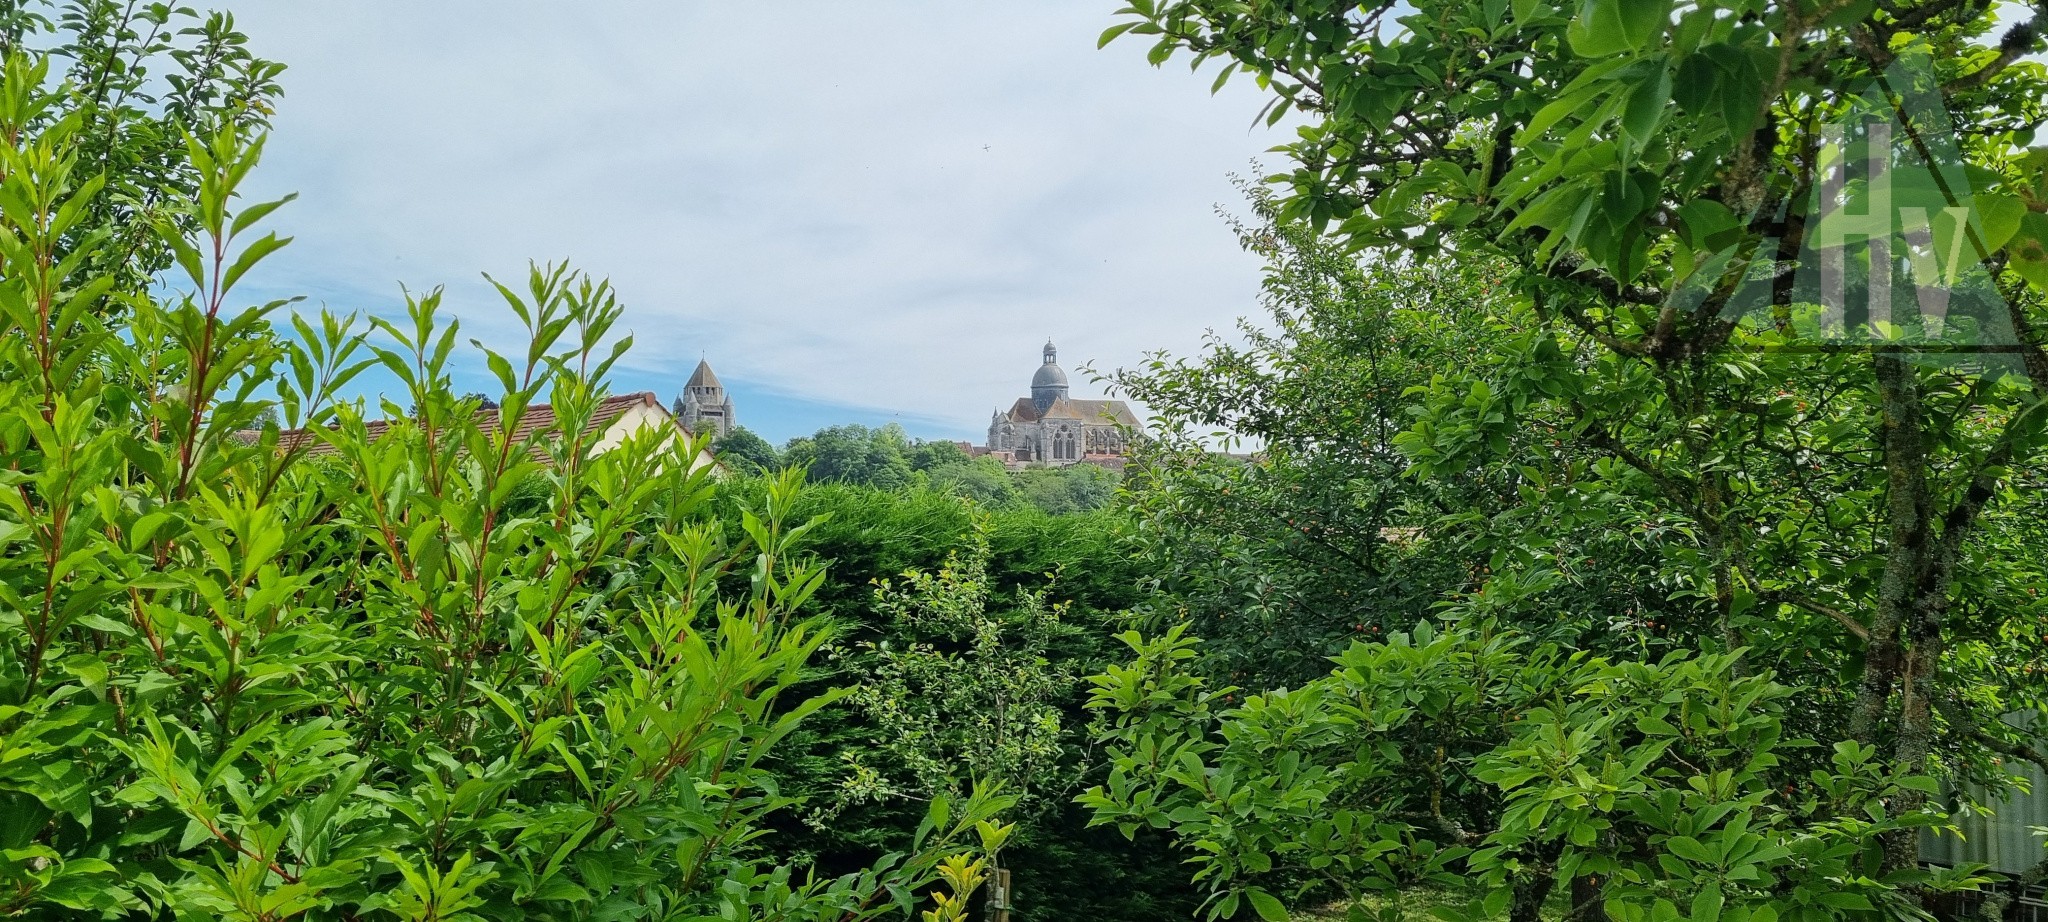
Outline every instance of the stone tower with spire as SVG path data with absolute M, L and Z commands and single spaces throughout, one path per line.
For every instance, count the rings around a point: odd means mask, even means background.
M 736 414 L 730 397 L 706 360 L 700 360 L 680 395 L 676 398 L 672 410 L 673 414 L 690 433 L 700 435 L 707 434 L 720 439 L 728 434 L 736 424 Z

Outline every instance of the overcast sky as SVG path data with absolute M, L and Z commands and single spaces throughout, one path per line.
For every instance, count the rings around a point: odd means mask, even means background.
M 1204 330 L 1255 311 L 1259 264 L 1240 251 L 1214 207 L 1243 208 L 1227 179 L 1285 136 L 1251 125 L 1263 100 L 1249 84 L 1209 96 L 1209 77 L 1147 66 L 1139 42 L 1094 47 L 1122 0 L 779 2 L 226 0 L 259 53 L 286 62 L 285 96 L 258 180 L 261 194 L 301 193 L 274 221 L 298 241 L 266 264 L 262 286 L 342 310 L 399 311 L 399 286 L 448 286 L 450 307 L 488 343 L 513 345 L 508 314 L 478 275 L 522 278 L 526 259 L 569 259 L 617 284 L 637 344 L 613 388 L 674 395 L 701 354 L 735 393 L 740 421 L 776 442 L 837 422 L 900 422 L 916 436 L 981 439 L 991 409 L 1024 394 L 1046 338 L 1057 341 L 1064 365 L 1130 366 L 1149 349 L 1194 350 Z M 484 389 L 477 365 L 457 385 Z M 1097 389 L 1075 374 L 1077 397 Z

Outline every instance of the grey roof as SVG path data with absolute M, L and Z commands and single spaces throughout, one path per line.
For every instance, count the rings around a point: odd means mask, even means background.
M 1113 423 L 1128 426 L 1134 429 L 1140 428 L 1141 423 L 1125 401 L 1106 399 L 1081 399 L 1059 398 L 1043 414 L 1039 413 L 1034 402 L 1028 398 L 1019 398 L 1006 415 L 1011 422 L 1030 422 L 1042 419 L 1070 419 L 1089 424 Z
M 1068 387 L 1068 380 L 1063 370 L 1056 364 L 1047 363 L 1041 366 L 1032 378 L 1031 387 L 1035 389 L 1045 387 Z
M 685 387 L 723 388 L 721 383 L 709 365 L 707 360 L 700 360 L 700 362 L 687 382 Z

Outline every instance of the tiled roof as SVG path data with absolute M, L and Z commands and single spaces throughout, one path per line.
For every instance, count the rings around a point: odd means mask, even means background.
M 1031 422 L 1043 419 L 1071 419 L 1089 423 L 1108 422 L 1138 428 L 1141 424 L 1126 402 L 1120 400 L 1059 398 L 1041 415 L 1030 398 L 1019 398 L 1007 415 L 1012 422 Z
M 1014 422 L 1031 422 L 1040 418 L 1035 404 L 1030 398 L 1019 398 L 1005 417 Z
M 723 388 L 721 383 L 709 365 L 707 360 L 700 360 L 693 373 L 686 383 L 686 387 Z
M 600 435 L 629 410 L 640 405 L 654 409 L 669 419 L 687 436 L 687 430 L 671 416 L 652 391 L 606 397 L 582 428 L 585 436 Z M 551 404 L 535 404 L 528 407 L 513 434 L 514 442 L 523 441 L 535 433 L 556 426 L 556 415 Z M 333 446 L 316 438 L 307 430 L 288 430 L 280 433 L 279 446 L 281 450 L 292 450 L 309 442 L 308 455 L 329 455 L 337 453 Z M 475 423 L 483 430 L 497 427 L 499 411 L 495 409 L 482 409 L 475 414 Z M 379 420 L 365 423 L 369 438 L 374 441 L 382 437 L 391 425 L 389 421 Z M 253 442 L 259 434 L 251 430 L 236 434 L 245 441 Z M 535 455 L 545 454 L 536 444 Z M 549 438 L 558 438 L 560 433 L 550 433 Z

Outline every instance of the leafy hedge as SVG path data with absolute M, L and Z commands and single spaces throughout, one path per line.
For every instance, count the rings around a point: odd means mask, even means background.
M 1200 901 L 1165 838 L 1143 836 L 1135 843 L 1109 830 L 1088 828 L 1088 813 L 1070 798 L 1099 779 L 1106 767 L 1084 706 L 1088 685 L 1076 677 L 1104 668 L 1125 652 L 1112 638 L 1142 594 L 1144 563 L 1133 556 L 1121 512 L 1052 515 L 1031 506 L 974 506 L 938 487 L 888 489 L 829 482 L 809 486 L 796 498 L 796 515 L 820 520 L 805 542 L 827 565 L 829 574 L 809 606 L 834 624 L 835 640 L 827 649 L 815 686 L 876 685 L 886 671 L 880 651 L 934 643 L 943 654 L 962 654 L 961 647 L 892 617 L 879 581 L 901 582 L 907 572 L 931 577 L 974 549 L 977 533 L 987 544 L 985 602 L 998 626 L 1023 621 L 1018 592 L 1037 592 L 1060 611 L 1057 623 L 1031 632 L 1043 663 L 1024 666 L 1035 673 L 1068 677 L 1056 697 L 1059 755 L 1014 781 L 1010 790 L 1037 792 L 1001 856 L 1011 873 L 1017 922 L 1111 919 L 1136 921 L 1186 919 Z M 769 764 L 789 794 L 806 798 L 802 812 L 782 815 L 777 834 L 824 867 L 851 870 L 905 845 L 918 827 L 926 807 L 905 760 L 871 713 L 846 701 L 821 711 L 790 736 Z M 899 796 L 858 796 L 853 789 L 855 762 L 877 772 Z M 772 480 L 732 482 L 720 502 L 759 502 Z M 992 671 L 968 652 L 940 667 L 970 683 Z M 967 776 L 962 759 L 948 764 L 957 785 Z M 955 731 L 972 723 L 973 714 L 946 721 Z
M 1011 799 L 986 789 L 928 803 L 898 849 L 830 876 L 782 855 L 771 823 L 794 804 L 764 764 L 776 745 L 842 692 L 805 683 L 828 629 L 805 608 L 824 581 L 795 477 L 780 477 L 736 504 L 688 443 L 651 431 L 601 453 L 584 428 L 604 395 L 603 376 L 631 340 L 612 335 L 620 310 L 608 286 L 561 268 L 535 269 L 520 287 L 498 286 L 531 340 L 521 353 L 483 352 L 501 392 L 491 412 L 449 387 L 459 325 L 441 318 L 439 291 L 410 298 L 404 320 L 287 314 L 282 303 L 242 307 L 235 286 L 285 241 L 256 229 L 278 204 L 237 200 L 261 150 L 226 123 L 186 142 L 193 191 L 158 186 L 152 241 L 171 255 L 176 282 L 135 283 L 101 204 L 113 184 L 80 157 L 82 124 L 39 57 L 14 53 L 0 88 L 0 627 L 0 916 L 28 918 L 435 919 L 861 919 L 908 914 L 929 884 L 947 882 L 929 919 L 959 919 L 983 866 L 969 854 L 998 847 L 1008 832 L 993 819 Z M 386 374 L 382 427 L 336 395 L 366 374 Z M 527 435 L 520 424 L 544 401 L 557 423 Z

